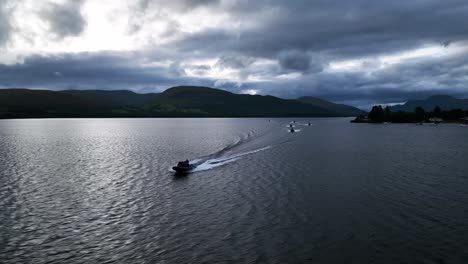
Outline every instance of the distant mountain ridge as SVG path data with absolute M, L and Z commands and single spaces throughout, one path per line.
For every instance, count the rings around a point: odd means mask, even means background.
M 102 90 L 68 90 L 60 91 L 17 89 L 0 89 L 0 118 L 33 118 L 56 117 L 268 117 L 303 116 L 317 117 L 354 116 L 362 111 L 356 108 L 344 105 L 335 104 L 321 99 L 310 97 L 304 97 L 297 100 L 291 99 L 283 99 L 271 96 L 236 94 L 223 90 L 206 87 L 190 86 L 180 86 L 170 88 L 161 93 L 140 94 L 125 90 L 106 91 Z
M 315 97 L 308 96 L 304 96 L 297 99 L 299 101 L 314 105 L 320 107 L 339 113 L 344 114 L 342 115 L 355 116 L 360 115 L 365 113 L 366 112 L 358 108 L 351 106 L 342 104 L 338 104 Z
M 446 95 L 436 95 L 428 98 L 424 100 L 408 100 L 405 104 L 392 106 L 390 109 L 394 112 L 402 111 L 405 112 L 413 112 L 416 107 L 421 107 L 426 111 L 431 111 L 437 106 L 446 111 L 456 109 L 468 110 L 468 99 L 458 99 L 454 97 Z

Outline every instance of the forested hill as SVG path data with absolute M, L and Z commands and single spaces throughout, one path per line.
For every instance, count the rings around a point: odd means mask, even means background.
M 353 116 L 355 109 L 349 106 L 339 105 L 319 99 L 320 103 L 304 100 L 304 98 L 297 100 L 285 99 L 269 96 L 237 94 L 214 88 L 189 86 L 177 86 L 160 93 L 140 94 L 124 90 L 113 91 L 95 90 L 69 90 L 61 91 L 14 89 L 0 89 L 0 118 L 36 118 L 59 117 L 278 117 L 291 116 L 318 117 Z

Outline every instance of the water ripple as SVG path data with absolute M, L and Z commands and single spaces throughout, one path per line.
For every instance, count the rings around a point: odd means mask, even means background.
M 301 126 L 301 134 L 284 133 L 290 120 L 282 119 L 213 119 L 128 119 L 0 120 L 0 263 L 312 263 L 468 263 L 468 191 L 467 162 L 468 136 L 465 131 L 453 126 L 428 127 L 400 125 L 374 126 L 350 124 L 347 119 L 313 119 L 313 126 Z M 166 169 L 184 158 L 199 159 L 199 171 L 186 177 L 176 177 Z M 297 120 L 297 125 L 308 124 L 312 120 Z

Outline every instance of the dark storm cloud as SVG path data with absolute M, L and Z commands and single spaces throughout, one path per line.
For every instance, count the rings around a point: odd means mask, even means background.
M 76 36 L 81 34 L 84 30 L 87 24 L 84 18 L 81 13 L 82 0 L 71 0 L 73 1 L 68 1 L 62 4 L 51 3 L 47 4 L 44 8 L 40 13 L 40 17 L 49 24 L 50 31 L 60 38 L 71 36 Z
M 242 88 L 247 89 L 257 89 L 262 93 L 275 95 L 290 98 L 294 98 L 305 95 L 317 96 L 334 101 L 351 104 L 365 108 L 369 108 L 373 104 L 382 103 L 387 104 L 404 102 L 409 99 L 422 99 L 432 95 L 446 94 L 462 98 L 468 98 L 468 53 L 447 58 L 435 57 L 410 61 L 406 63 L 390 66 L 378 71 L 332 72 L 322 72 L 315 74 L 306 75 L 302 78 L 276 81 L 272 82 L 246 83 Z
M 169 67 L 144 67 L 134 61 L 131 54 L 118 54 L 107 52 L 109 53 L 89 53 L 67 54 L 48 56 L 33 56 L 29 57 L 22 63 L 11 65 L 4 65 L 0 64 L 0 86 L 7 87 L 44 88 L 55 89 L 128 89 L 136 91 L 157 91 L 171 86 L 180 84 L 189 85 L 213 85 L 213 81 L 201 79 L 193 79 L 186 77 L 178 70 L 177 65 L 174 64 Z
M 171 45 L 183 53 L 222 54 L 227 52 L 253 58 L 264 58 L 278 61 L 283 70 L 317 73 L 330 61 L 366 57 L 371 59 L 364 64 L 371 71 L 378 67 L 379 62 L 371 60 L 375 56 L 402 52 L 430 45 L 439 45 L 448 48 L 454 43 L 468 41 L 468 2 L 461 0 L 437 1 L 372 1 L 368 0 L 346 1 L 299 1 L 239 1 L 228 10 L 224 10 L 232 15 L 234 22 L 248 19 L 253 16 L 260 21 L 256 27 L 241 29 L 237 32 L 219 29 L 211 29 L 201 32 L 187 34 Z M 455 66 L 452 57 L 444 61 L 416 61 L 382 70 L 370 77 L 365 73 L 322 73 L 315 77 L 306 76 L 302 78 L 285 82 L 245 84 L 245 87 L 257 88 L 263 92 L 290 97 L 301 95 L 314 94 L 336 100 L 348 101 L 360 98 L 377 101 L 392 102 L 401 102 L 410 97 L 441 93 L 467 96 L 468 82 L 463 76 L 467 71 L 466 62 L 462 62 L 463 67 Z M 320 54 L 320 60 L 314 60 L 310 54 Z M 273 76 L 277 70 L 272 68 Z M 458 80 L 453 80 L 454 76 L 458 76 Z M 261 11 L 268 14 L 261 16 Z
M 225 49 L 234 50 L 253 56 L 272 57 L 285 50 L 301 50 L 319 52 L 323 52 L 331 56 L 348 57 L 399 51 L 405 49 L 417 47 L 425 43 L 444 43 L 467 39 L 468 33 L 465 28 L 468 23 L 468 2 L 463 0 L 435 1 L 405 1 L 401 0 L 384 2 L 367 0 L 347 1 L 297 1 L 239 1 L 235 8 L 223 11 L 227 12 L 231 11 L 234 21 L 242 21 L 253 17 L 257 18 L 256 13 L 271 10 L 271 14 L 264 17 L 258 17 L 260 25 L 251 29 L 241 30 L 239 37 L 222 30 L 213 29 L 195 34 L 188 34 L 180 40 L 176 47 L 190 49 L 205 50 L 209 52 Z
M 316 73 L 322 71 L 323 69 L 321 62 L 317 61 L 312 64 L 312 59 L 311 55 L 304 52 L 292 50 L 287 50 L 289 51 L 284 51 L 279 53 L 278 60 L 280 65 L 284 70 L 289 71 L 297 71 L 305 73 L 307 72 L 312 73 Z
M 285 51 L 279 54 L 279 62 L 282 68 L 286 70 L 293 70 L 305 72 L 309 69 L 311 63 L 311 59 L 309 55 L 308 54 L 297 51 Z

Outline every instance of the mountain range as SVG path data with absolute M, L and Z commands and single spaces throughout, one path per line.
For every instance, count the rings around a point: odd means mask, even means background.
M 405 104 L 392 106 L 390 108 L 392 112 L 396 112 L 400 111 L 407 112 L 414 112 L 416 107 L 421 107 L 427 112 L 432 111 L 438 105 L 442 110 L 446 111 L 456 109 L 468 110 L 468 99 L 458 99 L 454 97 L 446 95 L 435 95 L 437 96 L 432 96 L 424 100 L 408 100 Z
M 68 90 L 60 91 L 17 89 L 0 89 L 0 118 L 34 118 L 57 117 L 283 117 L 288 116 L 321 117 L 344 116 L 355 116 L 365 112 L 355 107 L 337 104 L 313 97 L 302 97 L 298 99 L 283 99 L 272 96 L 237 94 L 215 88 L 192 86 L 179 86 L 168 89 L 161 93 L 140 94 L 124 90 L 109 91 L 99 90 Z

